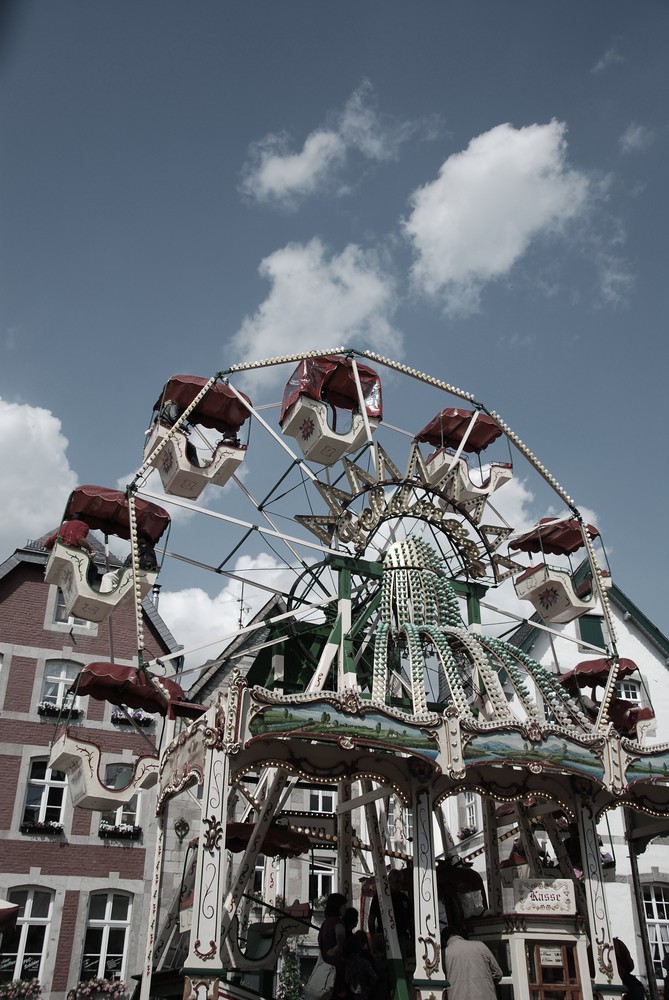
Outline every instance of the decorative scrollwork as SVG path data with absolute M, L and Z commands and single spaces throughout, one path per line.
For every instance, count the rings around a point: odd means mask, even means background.
M 220 844 L 223 834 L 223 828 L 221 822 L 213 816 L 207 818 L 203 821 L 205 829 L 203 839 L 203 848 L 212 854 L 216 851 L 220 849 Z
M 201 941 L 197 939 L 194 945 L 194 952 L 201 960 L 206 961 L 211 960 L 216 955 L 216 942 L 211 939 L 209 943 L 210 947 L 207 952 L 201 952 L 200 947 Z
M 434 937 L 419 937 L 418 939 L 423 947 L 423 964 L 426 975 L 430 978 L 438 971 L 439 965 L 439 952 Z

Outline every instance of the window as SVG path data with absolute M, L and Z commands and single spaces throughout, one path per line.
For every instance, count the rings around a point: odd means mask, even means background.
M 477 814 L 474 793 L 470 791 L 466 791 L 463 796 L 464 804 L 464 816 L 465 826 L 471 828 L 477 828 Z
M 33 759 L 31 762 L 22 823 L 27 825 L 50 824 L 62 824 L 63 817 L 66 782 L 66 776 L 63 772 L 49 769 L 47 759 Z
M 37 889 L 14 889 L 9 892 L 9 902 L 19 905 L 19 913 L 15 930 L 2 935 L 0 949 L 0 983 L 10 982 L 14 979 L 26 979 L 41 978 L 44 946 L 51 917 L 53 894 L 49 891 Z
M 80 980 L 89 980 L 95 978 L 124 979 L 126 951 L 132 909 L 130 896 L 122 893 L 95 893 L 90 896 L 89 910 Z
M 134 794 L 128 802 L 120 806 L 115 810 L 106 811 L 101 814 L 101 821 L 111 826 L 117 827 L 126 826 L 130 826 L 134 827 L 138 825 L 138 794 Z
M 335 810 L 335 791 L 332 789 L 311 789 L 309 797 L 309 810 L 316 812 L 333 813 Z
M 639 681 L 626 679 L 616 683 L 616 692 L 619 697 L 626 700 L 640 704 L 642 700 L 641 685 Z
M 309 877 L 309 900 L 323 900 L 335 890 L 335 868 L 331 865 L 325 857 L 320 859 L 316 859 L 312 865 Z
M 578 629 L 580 637 L 582 643 L 587 643 L 602 650 L 606 649 L 608 638 L 603 617 L 595 615 L 584 615 L 578 621 Z M 595 652 L 587 647 L 580 646 L 589 652 Z
M 66 609 L 65 600 L 61 590 L 57 587 L 57 592 L 54 613 L 54 622 L 58 624 L 63 624 L 87 628 L 91 628 L 93 623 L 87 620 L 68 615 Z
M 389 835 L 397 842 L 402 844 L 411 839 L 412 835 L 411 822 L 412 824 L 412 816 L 411 811 L 403 808 L 401 802 L 393 796 L 390 796 L 386 812 L 386 822 Z
M 252 892 L 255 895 L 263 897 L 264 893 L 264 882 L 265 860 L 265 856 L 261 854 L 258 854 L 256 859 L 254 873 Z
M 124 826 L 135 828 L 138 824 L 138 810 L 139 794 L 135 793 L 128 802 L 114 809 L 101 813 L 101 823 L 116 828 Z M 127 785 L 133 775 L 133 765 L 113 763 L 107 765 L 105 769 L 105 784 L 111 788 L 121 788 Z
M 659 884 L 643 886 L 643 899 L 655 977 L 662 980 L 665 974 L 662 965 L 662 961 L 669 948 L 669 885 Z
M 41 700 L 42 704 L 50 705 L 56 708 L 63 708 L 67 709 L 79 707 L 79 699 L 73 695 L 66 693 L 82 669 L 82 665 L 65 660 L 50 660 L 46 662 Z

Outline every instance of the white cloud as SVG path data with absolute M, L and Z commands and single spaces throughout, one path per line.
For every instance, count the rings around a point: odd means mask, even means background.
M 591 69 L 591 73 L 595 74 L 599 74 L 613 66 L 621 63 L 625 61 L 624 57 L 618 52 L 615 46 L 611 46 Z
M 285 207 L 294 207 L 298 200 L 326 187 L 340 171 L 351 152 L 355 151 L 367 160 L 386 161 L 396 158 L 401 144 L 419 131 L 426 138 L 434 137 L 437 127 L 436 119 L 427 119 L 417 122 L 400 122 L 378 113 L 374 105 L 373 87 L 365 80 L 354 92 L 341 112 L 330 114 L 328 121 L 308 135 L 300 151 L 290 151 L 290 138 L 286 133 L 270 134 L 252 145 L 247 162 L 242 171 L 241 191 L 256 202 L 274 202 Z M 344 185 L 339 190 L 349 190 Z
M 259 202 L 274 200 L 285 205 L 291 204 L 296 196 L 306 196 L 318 189 L 345 158 L 345 145 L 340 135 L 331 131 L 322 130 L 309 134 L 300 153 L 289 153 L 288 148 L 288 138 L 285 134 L 267 136 L 252 147 L 251 164 L 245 168 L 242 186 L 243 192 Z
M 260 274 L 272 283 L 269 295 L 253 316 L 247 317 L 231 341 L 230 348 L 238 362 L 293 353 L 301 350 L 347 346 L 367 347 L 396 355 L 401 354 L 401 338 L 390 322 L 395 306 L 395 292 L 392 280 L 382 269 L 376 254 L 352 244 L 339 253 L 328 257 L 325 248 L 317 238 L 306 244 L 290 244 L 266 257 L 260 265 Z M 272 369 L 265 373 L 270 380 L 277 377 Z
M 632 122 L 627 127 L 619 140 L 621 151 L 626 154 L 642 151 L 650 146 L 654 137 L 652 130 L 645 126 Z
M 586 207 L 591 189 L 585 174 L 567 167 L 566 125 L 555 121 L 545 125 L 533 125 L 519 129 L 505 123 L 472 139 L 466 150 L 449 157 L 442 166 L 437 179 L 414 192 L 411 198 L 412 210 L 403 225 L 417 255 L 412 270 L 413 281 L 426 295 L 441 299 L 448 312 L 463 314 L 477 310 L 483 285 L 507 274 L 537 238 L 562 232 L 566 222 L 579 215 Z
M 268 554 L 262 554 L 257 557 L 240 557 L 233 570 L 250 582 L 244 586 L 243 595 L 241 583 L 233 579 L 213 597 L 202 588 L 190 588 L 179 591 L 161 590 L 159 610 L 161 616 L 186 650 L 193 649 L 192 653 L 186 656 L 186 667 L 192 667 L 201 664 L 221 653 L 231 641 L 230 637 L 239 627 L 240 612 L 245 626 L 271 597 L 271 590 L 253 587 L 253 580 L 278 592 L 289 590 L 297 575 Z
M 26 404 L 11 403 L 0 399 L 0 466 L 3 470 L 3 516 L 0 522 L 0 552 L 5 559 L 17 547 L 58 527 L 68 496 L 77 483 L 77 477 L 70 467 L 66 455 L 68 442 L 61 432 L 61 422 L 48 410 Z

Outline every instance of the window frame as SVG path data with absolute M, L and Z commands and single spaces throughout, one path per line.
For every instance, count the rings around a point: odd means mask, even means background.
M 656 883 L 650 882 L 642 885 L 642 900 L 653 965 L 653 973 L 656 979 L 661 980 L 665 977 L 662 962 L 666 952 L 669 948 L 669 883 Z M 658 900 L 658 893 L 662 898 Z
M 116 827 L 124 825 L 135 827 L 140 827 L 139 821 L 141 793 L 136 791 L 129 801 L 117 807 L 100 812 L 100 823 L 107 823 Z M 114 776 L 109 772 L 121 768 L 127 769 L 131 778 L 133 768 L 131 764 L 123 764 L 116 761 L 105 765 L 105 784 L 110 785 L 110 781 Z
M 309 899 L 312 901 L 326 898 L 336 890 L 337 873 L 336 860 L 325 856 L 314 857 L 309 870 Z
M 606 622 L 603 615 L 595 614 L 584 614 L 577 621 L 577 627 L 579 643 L 578 646 L 579 650 L 593 654 L 597 649 L 606 652 L 609 645 L 609 638 L 606 626 Z M 589 630 L 597 635 L 591 634 L 587 634 Z M 596 650 L 591 648 L 596 646 Z
M 64 616 L 58 617 L 59 608 L 64 608 L 64 601 L 62 593 L 56 585 L 50 585 L 46 603 L 43 626 L 45 630 L 73 634 L 96 636 L 98 632 L 98 623 L 70 616 L 64 621 Z
M 21 824 L 28 826 L 38 824 L 54 823 L 63 826 L 64 819 L 67 783 L 66 773 L 49 768 L 48 758 L 41 756 L 35 756 L 29 760 Z M 36 817 L 31 817 L 27 814 L 29 809 L 34 809 L 34 805 L 29 802 L 30 790 L 37 788 L 42 788 Z M 44 778 L 34 777 L 33 772 L 35 766 L 45 764 L 45 771 Z M 60 790 L 60 804 L 49 801 L 51 792 Z M 58 819 L 52 816 L 48 818 L 46 813 L 50 809 L 58 809 Z M 55 775 L 62 775 L 62 777 L 55 777 Z
M 336 810 L 336 790 L 333 788 L 313 788 L 309 790 L 309 804 L 308 808 L 310 812 L 329 814 L 334 814 Z M 331 799 L 331 804 L 326 808 L 324 804 L 326 799 Z M 314 799 L 316 804 L 311 804 Z
M 19 911 L 16 925 L 18 938 L 13 970 L 9 978 L 4 979 L 4 972 L 0 969 L 0 983 L 8 983 L 15 979 L 42 979 L 46 957 L 46 948 L 49 938 L 49 929 L 53 916 L 55 892 L 45 886 L 15 886 L 7 892 L 9 902 L 22 904 L 16 897 L 25 893 L 26 899 L 23 905 L 23 912 Z M 26 958 L 26 952 L 32 928 L 43 928 L 41 948 L 37 970 L 32 969 L 24 970 L 23 966 Z M 32 912 L 37 892 L 48 897 L 48 911 L 46 917 L 33 917 Z M 4 959 L 8 943 L 13 944 L 14 935 L 6 934 L 0 936 L 0 965 Z M 36 955 L 36 952 L 29 952 L 29 955 Z
M 84 665 L 75 661 L 64 658 L 50 658 L 45 661 L 40 699 L 40 703 L 49 703 L 55 708 L 67 711 L 71 709 L 80 710 L 82 699 L 78 696 L 67 695 L 67 689 L 75 678 L 81 671 Z M 53 685 L 57 688 L 57 697 L 53 701 L 51 695 L 47 694 L 46 689 L 48 684 Z M 58 676 L 49 673 L 51 667 L 58 664 L 61 668 Z M 73 677 L 68 677 L 62 668 L 74 667 Z
M 636 705 L 643 705 L 644 699 L 644 693 L 641 681 L 637 679 L 625 678 L 616 682 L 616 695 L 620 698 L 627 701 L 632 702 Z
M 128 950 L 134 902 L 133 894 L 110 888 L 89 893 L 87 916 L 82 951 L 79 981 L 86 981 L 97 978 L 104 978 L 114 980 L 124 980 L 128 961 Z M 111 932 L 122 929 L 124 933 L 123 950 L 120 959 L 120 967 L 116 969 L 109 969 L 109 940 Z M 122 919 L 113 917 L 114 901 L 116 897 L 127 900 L 126 916 Z M 100 952 L 87 951 L 87 943 L 90 933 L 100 930 Z M 104 918 L 91 917 L 91 911 L 94 901 L 105 896 Z M 97 953 L 97 967 L 95 971 L 83 968 L 87 958 L 91 959 Z

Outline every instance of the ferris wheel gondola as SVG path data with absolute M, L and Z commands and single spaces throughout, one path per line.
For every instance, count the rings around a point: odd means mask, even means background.
M 164 490 L 169 494 L 194 500 L 198 498 L 208 484 L 223 486 L 235 473 L 245 457 L 247 445 L 241 443 L 238 434 L 249 415 L 250 400 L 242 393 L 233 393 L 223 381 L 209 380 L 198 376 L 181 374 L 172 376 L 165 384 L 154 406 L 154 417 L 144 446 L 144 461 L 158 470 Z M 200 429 L 214 430 L 220 437 L 215 444 Z
M 593 608 L 598 596 L 593 580 L 592 569 L 586 565 L 585 572 L 577 572 L 571 569 L 548 564 L 545 560 L 546 555 L 569 556 L 585 546 L 587 541 L 593 541 L 601 536 L 598 529 L 592 525 L 583 523 L 575 517 L 548 517 L 542 519 L 529 531 L 509 542 L 509 551 L 543 555 L 542 561 L 529 567 L 513 580 L 517 596 L 521 599 L 530 601 L 538 613 L 547 621 L 557 623 L 567 623 L 581 616 Z M 610 573 L 598 568 L 597 576 L 601 586 L 610 587 Z
M 503 435 L 502 430 L 490 416 L 481 411 L 462 408 L 443 408 L 416 436 L 416 441 L 429 443 L 436 448 L 426 460 L 431 485 L 447 488 L 449 495 L 457 502 L 482 513 L 485 499 L 509 481 L 513 475 L 512 462 L 490 462 L 484 471 L 480 461 L 481 452 Z M 479 456 L 479 468 L 476 479 L 472 475 L 467 456 L 463 452 Z
M 302 360 L 289 379 L 284 391 L 279 422 L 284 434 L 296 439 L 305 457 L 324 466 L 331 466 L 347 454 L 351 454 L 361 448 L 378 426 L 382 418 L 382 398 L 380 377 L 371 367 L 358 363 L 352 358 L 339 355 L 328 355 Z M 338 416 L 341 421 L 341 411 L 350 416 L 350 426 L 345 430 L 337 427 Z
M 45 541 L 45 547 L 52 550 L 45 571 L 45 582 L 57 585 L 62 592 L 67 614 L 96 623 L 104 622 L 118 604 L 132 593 L 135 580 L 141 597 L 145 597 L 157 579 L 158 567 L 155 556 L 155 545 L 169 526 L 170 518 L 166 510 L 147 500 L 133 497 L 135 508 L 135 539 L 132 538 L 131 519 L 128 497 L 122 491 L 97 485 L 81 485 L 72 492 L 66 504 L 63 523 L 57 532 Z M 82 548 L 88 530 L 99 530 L 107 537 L 111 535 L 135 542 L 137 563 L 135 568 L 131 557 L 123 567 L 98 575 L 89 542 Z M 81 525 L 81 533 L 67 530 L 76 524 Z

